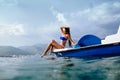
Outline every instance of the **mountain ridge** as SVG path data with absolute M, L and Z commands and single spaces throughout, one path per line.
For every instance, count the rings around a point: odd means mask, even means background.
M 15 56 L 24 55 L 30 55 L 32 54 L 28 52 L 15 47 L 11 46 L 0 46 L 0 56 L 3 57 L 17 55 Z

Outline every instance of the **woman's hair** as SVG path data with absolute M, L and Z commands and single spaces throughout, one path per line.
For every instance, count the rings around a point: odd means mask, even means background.
M 67 35 L 68 33 L 70 37 L 71 36 L 70 32 L 70 28 L 69 27 L 65 27 L 66 33 Z M 71 45 L 71 41 L 69 40 L 68 39 L 69 45 L 69 47 L 73 46 Z

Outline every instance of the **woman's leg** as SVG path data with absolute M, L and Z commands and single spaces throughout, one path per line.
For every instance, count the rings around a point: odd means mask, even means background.
M 53 46 L 51 46 L 50 49 L 50 56 L 53 51 Z
M 49 50 L 53 51 L 53 47 L 54 48 L 58 49 L 65 48 L 59 44 L 54 40 L 53 39 L 46 49 L 42 54 L 41 57 L 42 57 L 47 54 L 47 53 Z
M 42 54 L 41 57 L 42 57 L 47 54 L 47 53 L 52 45 L 51 46 L 51 42 L 46 49 Z

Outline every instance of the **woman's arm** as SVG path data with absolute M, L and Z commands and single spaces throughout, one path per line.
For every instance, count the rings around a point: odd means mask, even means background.
M 61 27 L 60 28 L 61 32 L 63 32 L 63 28 L 66 28 L 63 26 Z
M 60 29 L 62 33 L 64 31 L 62 30 L 70 27 L 62 26 L 61 25 Z
M 68 41 L 69 39 L 72 44 L 76 44 L 76 41 L 75 43 L 69 34 L 68 37 Z

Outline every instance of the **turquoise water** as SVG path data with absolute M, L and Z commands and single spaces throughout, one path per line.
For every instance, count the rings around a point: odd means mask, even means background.
M 0 60 L 0 80 L 120 80 L 120 56 L 116 57 L 103 58 L 99 59 L 77 59 L 73 58 L 69 59 L 59 58 L 52 58 L 51 60 L 51 56 L 49 57 L 40 58 L 39 55 L 33 55 L 35 56 L 30 56 L 12 57 L 14 58 L 6 57 L 1 57 Z

